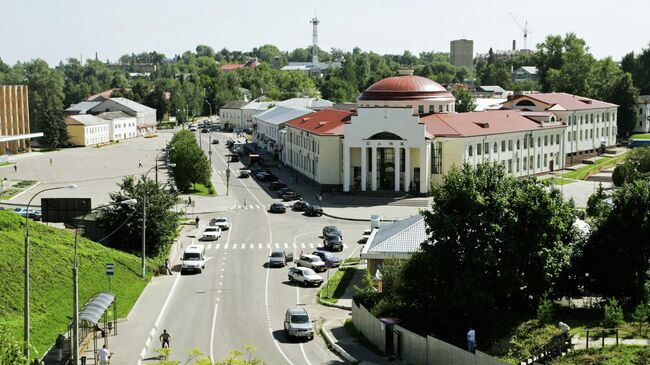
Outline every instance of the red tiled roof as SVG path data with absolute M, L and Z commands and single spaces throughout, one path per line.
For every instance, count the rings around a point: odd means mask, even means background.
M 336 110 L 332 109 L 324 109 L 289 121 L 285 124 L 308 132 L 313 134 L 325 136 L 331 135 L 343 136 L 344 122 L 349 121 L 350 117 L 353 113 L 349 111 Z
M 535 94 L 523 95 L 516 97 L 509 102 L 513 102 L 520 98 L 528 97 L 550 105 L 558 105 L 567 110 L 585 110 L 603 108 L 608 108 L 617 107 L 618 105 L 602 101 L 580 96 L 564 93 L 539 93 Z
M 359 100 L 413 100 L 437 98 L 447 98 L 452 97 L 452 93 L 436 82 L 427 78 L 418 76 L 407 75 L 405 76 L 396 76 L 383 79 L 375 83 L 369 87 L 360 95 Z
M 464 113 L 440 114 L 432 114 L 422 117 L 421 121 L 425 123 L 426 131 L 430 134 L 436 136 L 459 137 L 466 137 L 528 131 L 544 128 L 563 128 L 563 125 L 557 125 L 542 127 L 540 124 L 522 116 L 520 112 L 513 110 L 492 110 L 488 111 Z
M 93 101 L 97 100 L 102 101 L 109 99 L 113 93 L 114 92 L 121 89 L 117 88 L 110 88 L 112 89 L 105 90 L 96 94 L 91 95 L 86 98 L 85 100 L 89 101 Z
M 221 67 L 221 69 L 225 71 L 229 71 L 242 68 L 246 65 L 242 64 L 223 64 Z

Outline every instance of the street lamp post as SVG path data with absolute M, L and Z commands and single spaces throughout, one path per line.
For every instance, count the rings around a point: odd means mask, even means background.
M 30 361 L 30 294 L 29 269 L 29 226 L 28 222 L 29 216 L 29 207 L 34 198 L 43 192 L 62 189 L 73 189 L 77 187 L 75 184 L 65 185 L 65 186 L 43 189 L 32 196 L 27 205 L 25 215 L 25 241 L 24 264 L 24 347 L 24 354 L 28 364 Z
M 78 232 L 88 214 L 95 210 L 112 205 L 128 205 L 132 206 L 138 203 L 136 199 L 127 199 L 122 201 L 114 203 L 102 205 L 90 210 L 82 216 L 79 225 L 78 223 L 75 230 L 74 245 L 74 256 L 72 273 L 73 275 L 73 365 L 79 365 L 79 314 L 78 291 L 78 257 L 77 253 L 78 241 Z
M 161 154 L 168 151 L 169 150 L 173 150 L 174 149 L 173 147 L 169 147 L 167 151 L 166 149 L 160 150 L 162 151 L 158 153 L 155 158 L 155 179 L 157 185 L 158 183 L 158 158 L 160 155 Z M 173 167 L 176 165 L 174 164 L 169 164 L 169 166 Z

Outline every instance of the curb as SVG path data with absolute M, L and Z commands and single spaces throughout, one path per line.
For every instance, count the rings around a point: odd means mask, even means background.
M 323 211 L 323 215 L 334 219 L 351 221 L 362 222 L 371 222 L 371 220 L 369 219 L 354 218 L 342 217 L 329 214 Z M 405 218 L 400 218 L 386 219 L 382 218 L 381 221 L 384 222 L 395 222 L 409 217 L 403 217 Z
M 342 357 L 347 361 L 353 364 L 357 364 L 360 362 L 355 358 L 349 354 L 342 348 L 333 341 L 332 336 L 327 327 L 327 326 L 331 321 L 323 325 L 320 331 L 329 349 Z
M 351 306 L 347 306 L 339 304 L 333 303 L 328 302 L 321 299 L 321 295 L 320 294 L 318 300 L 321 305 L 322 305 L 330 307 L 339 308 L 337 309 L 351 310 Z
M 227 207 L 225 208 L 212 211 L 193 212 L 193 213 L 184 214 L 184 216 L 188 217 L 189 216 L 194 216 L 204 214 L 215 214 L 227 211 L 229 211 L 233 210 L 237 208 L 237 205 L 233 205 L 232 207 Z

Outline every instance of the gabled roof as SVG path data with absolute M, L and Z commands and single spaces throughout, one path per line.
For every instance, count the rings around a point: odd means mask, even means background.
M 361 254 L 361 258 L 368 259 L 408 258 L 415 252 L 419 251 L 422 243 L 429 239 L 426 228 L 423 215 L 416 215 L 405 219 L 383 226 L 371 235 Z
M 491 110 L 490 111 L 448 114 L 432 114 L 421 117 L 420 120 L 425 123 L 427 133 L 434 136 L 447 137 L 470 137 L 474 136 L 521 132 L 541 129 L 556 128 L 565 128 L 561 125 L 543 126 L 536 122 L 523 116 L 518 110 Z
M 101 101 L 83 101 L 78 103 L 70 105 L 70 107 L 64 110 L 67 112 L 76 112 L 82 114 L 86 113 L 89 110 L 101 103 Z
M 312 108 L 313 109 L 331 108 L 334 104 L 330 101 L 325 99 L 315 98 L 311 98 L 304 97 L 300 98 L 293 98 L 282 101 L 277 103 L 279 106 L 300 107 Z
M 580 96 L 564 93 L 538 93 L 534 94 L 522 95 L 516 97 L 509 101 L 514 105 L 516 100 L 527 97 L 551 105 L 557 105 L 566 110 L 583 110 L 618 107 L 618 105 L 598 100 Z
M 78 115 L 71 115 L 66 118 L 65 123 L 68 125 L 82 125 L 89 126 L 100 125 L 104 125 L 108 123 L 108 121 L 89 114 L 82 114 Z
M 249 110 L 258 110 L 265 111 L 269 109 L 277 104 L 277 102 L 273 101 L 258 101 L 259 98 L 247 103 L 244 107 L 243 105 L 242 109 Z
M 148 112 L 155 111 L 155 109 L 149 107 L 126 98 L 120 97 L 115 98 L 111 98 L 102 102 L 96 106 L 92 108 L 91 112 L 92 111 L 97 112 L 101 112 L 105 111 L 103 108 L 105 104 L 111 103 L 111 101 L 120 105 L 131 111 L 136 112 Z
M 244 64 L 223 64 L 222 66 L 221 64 L 221 69 L 225 71 L 231 71 L 237 69 L 243 68 L 246 65 Z
M 332 109 L 324 109 L 314 113 L 293 119 L 293 120 L 288 121 L 286 125 L 318 135 L 325 136 L 329 135 L 334 136 L 342 136 L 344 131 L 344 122 L 349 121 L 352 114 L 352 112 Z
M 116 111 L 114 112 L 104 112 L 97 115 L 97 117 L 102 118 L 100 119 L 110 120 L 126 118 L 136 118 L 134 117 L 121 111 Z
M 478 89 L 489 92 L 502 93 L 504 93 L 506 90 L 501 87 L 497 85 L 485 85 L 483 86 L 479 86 Z
M 313 111 L 307 108 L 297 107 L 290 107 L 278 106 L 256 115 L 255 118 L 263 122 L 275 125 L 279 125 L 291 120 L 302 116 L 308 114 L 313 113 Z
M 238 101 L 232 101 L 222 106 L 220 109 L 241 109 L 246 105 L 249 103 L 245 101 L 241 101 L 237 100 Z
M 89 101 L 98 101 L 100 102 L 109 99 L 113 93 L 114 92 L 121 89 L 117 88 L 111 88 L 95 94 L 89 96 L 84 100 Z

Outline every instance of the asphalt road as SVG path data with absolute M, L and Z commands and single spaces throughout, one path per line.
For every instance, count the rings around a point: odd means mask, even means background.
M 241 179 L 237 177 L 241 163 L 231 163 L 230 193 L 240 205 L 238 209 L 220 214 L 230 219 L 232 227 L 217 241 L 203 243 L 207 249 L 206 269 L 202 273 L 179 276 L 160 322 L 159 330 L 166 329 L 172 334 L 172 354 L 170 359 L 186 361 L 188 352 L 196 348 L 214 360 L 224 359 L 232 349 L 241 350 L 243 345 L 253 345 L 257 350 L 256 355 L 267 364 L 341 364 L 345 362 L 327 349 L 321 337 L 317 334 L 312 341 L 296 341 L 288 338 L 283 329 L 284 312 L 291 306 L 304 305 L 318 326 L 324 319 L 315 298 L 317 288 L 304 288 L 288 282 L 287 268 L 267 268 L 268 257 L 272 249 L 279 248 L 294 252 L 294 256 L 316 250 L 321 244 L 320 234 L 324 225 L 333 224 L 342 229 L 346 244 L 339 256 L 343 258 L 358 254 L 360 247 L 356 242 L 367 223 L 337 221 L 327 218 L 310 218 L 289 210 L 284 214 L 272 214 L 267 212 L 269 205 L 278 200 L 270 196 L 264 185 L 253 178 Z M 227 135 L 222 133 L 212 133 L 213 138 L 219 138 L 222 143 L 215 145 L 209 144 L 209 134 L 201 134 L 203 149 L 212 148 L 212 164 L 221 182 L 225 182 L 226 163 L 224 157 L 228 152 L 224 145 Z M 155 357 L 153 350 L 158 344 L 147 349 L 145 359 Z M 202 217 L 202 222 L 207 222 L 209 217 Z M 327 273 L 320 273 L 325 278 Z

